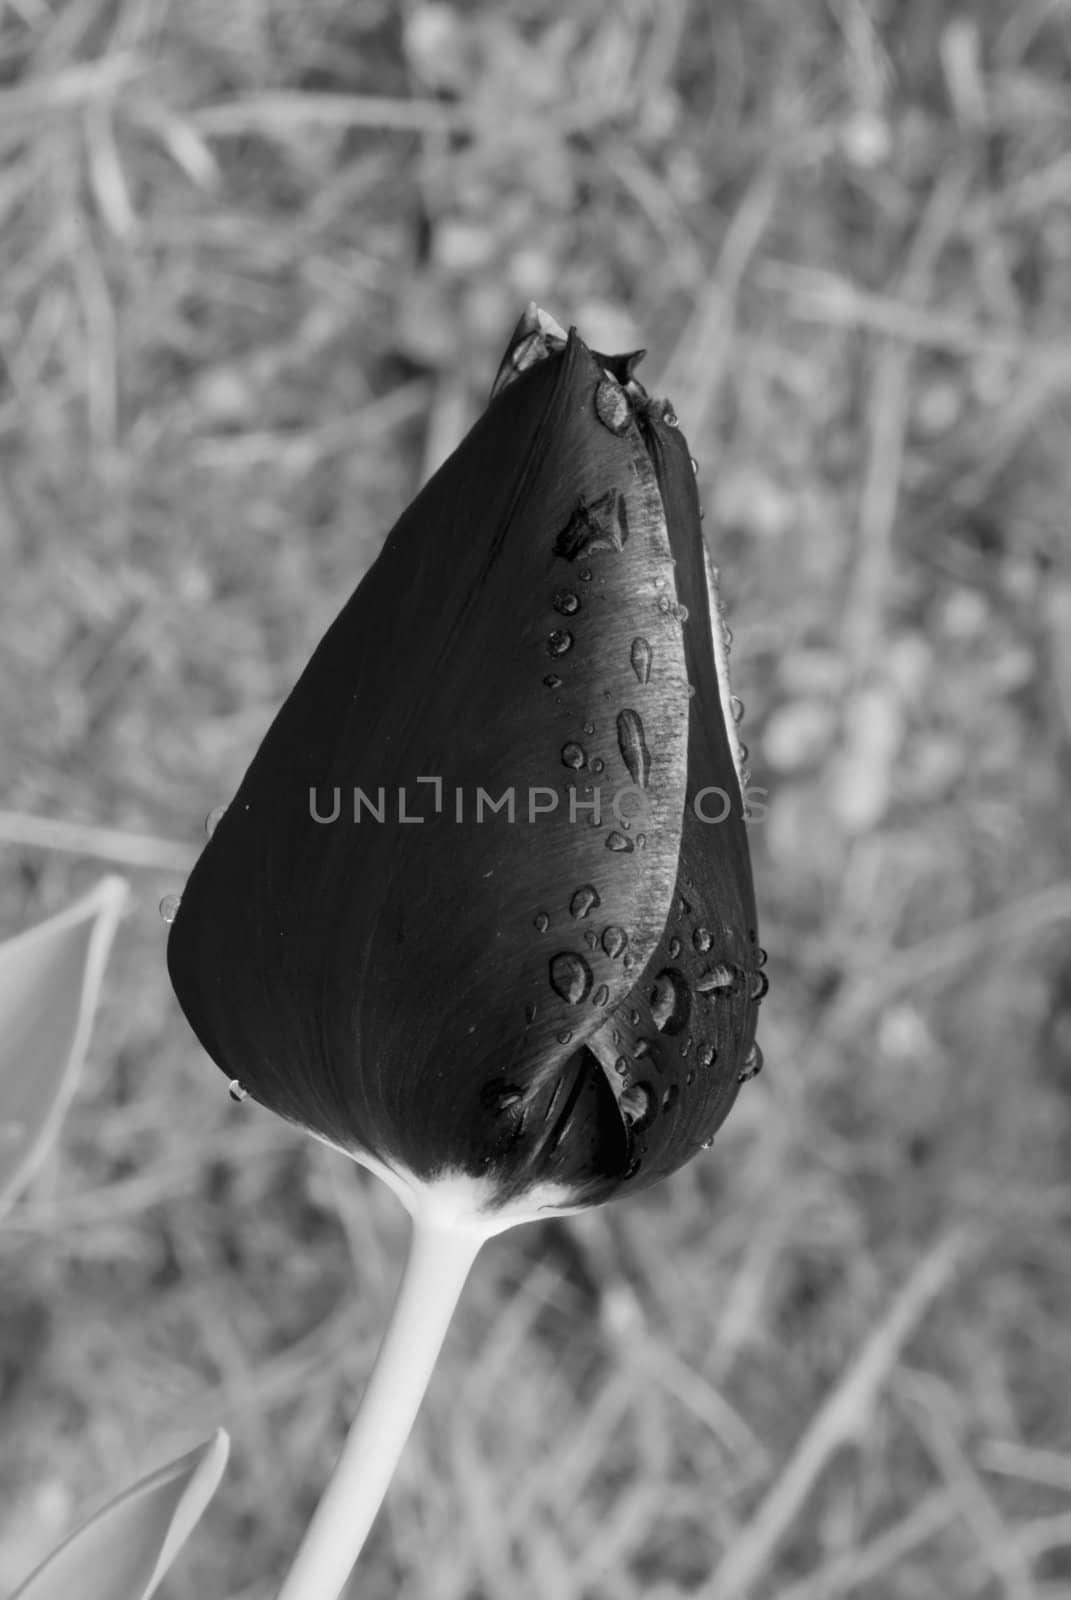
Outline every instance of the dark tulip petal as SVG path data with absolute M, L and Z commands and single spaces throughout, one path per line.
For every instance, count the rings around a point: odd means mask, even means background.
M 662 402 L 651 402 L 643 414 L 643 429 L 664 504 L 676 566 L 676 593 L 687 614 L 682 624 L 687 673 L 694 690 L 690 715 L 687 794 L 675 895 L 662 937 L 632 994 L 621 1001 L 607 1027 L 618 1035 L 627 1067 L 626 1083 L 653 1081 L 659 1102 L 652 1116 L 635 1137 L 631 1188 L 640 1189 L 675 1170 L 708 1143 L 732 1106 L 754 1042 L 760 984 L 755 903 L 720 613 L 701 533 L 698 497 L 687 445 L 679 429 L 664 422 Z M 589 1044 L 605 1058 L 610 1048 L 601 1036 Z
M 695 564 L 666 521 L 650 424 L 574 333 L 563 350 L 552 328 L 521 326 L 511 350 L 536 337 L 520 365 L 512 361 L 488 410 L 395 526 L 379 557 L 322 642 L 270 730 L 190 878 L 168 942 L 170 975 L 188 1018 L 215 1062 L 266 1105 L 330 1141 L 423 1182 L 456 1172 L 484 1180 L 486 1205 L 550 1183 L 558 1203 L 610 1193 L 634 1158 L 621 1105 L 587 1045 L 650 962 L 662 939 L 679 874 L 689 741 L 698 742 L 687 693 L 688 632 L 662 603 L 674 593 L 673 560 Z M 737 866 L 714 869 L 713 884 L 735 929 L 742 879 Z M 600 788 L 603 808 L 630 783 L 629 813 L 592 825 L 583 808 Z M 352 821 L 354 787 L 384 806 L 384 821 Z M 512 790 L 516 814 L 476 807 L 479 789 L 496 802 Z M 339 789 L 341 816 L 324 823 L 310 815 L 310 790 L 325 817 Z M 529 821 L 529 796 L 557 807 Z

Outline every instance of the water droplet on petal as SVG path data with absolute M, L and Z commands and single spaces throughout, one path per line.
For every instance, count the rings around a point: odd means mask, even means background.
M 591 760 L 589 764 L 591 772 L 598 774 L 602 773 L 605 767 L 605 763 L 602 758 L 596 757 Z
M 561 687 L 563 681 L 561 677 L 554 673 L 544 676 L 543 681 L 545 686 L 553 690 Z
M 537 1012 L 537 1008 L 535 1002 L 528 1002 L 525 1007 L 525 1018 L 526 1024 L 531 1024 L 535 1019 Z
M 658 608 L 661 613 L 667 614 L 671 611 L 673 603 L 667 595 L 663 594 L 658 601 Z
M 580 608 L 580 599 L 573 591 L 566 589 L 560 589 L 555 592 L 552 602 L 554 609 L 561 615 L 574 615 Z
M 608 985 L 602 984 L 595 991 L 592 997 L 592 1003 L 597 1006 L 603 1007 L 609 1002 L 610 992 Z
M 745 712 L 744 702 L 737 696 L 734 695 L 730 697 L 730 709 L 734 722 L 739 725 L 743 719 Z
M 687 1056 L 692 1046 L 693 1040 L 691 1035 L 686 1035 L 681 1041 L 679 1048 L 681 1056 Z
M 591 721 L 586 721 L 583 725 L 583 732 L 589 736 L 594 735 L 595 731 L 595 724 Z
M 248 1096 L 248 1092 L 237 1078 L 231 1080 L 228 1087 L 228 1091 L 231 1099 L 235 1102 L 241 1104 Z
M 645 741 L 645 732 L 642 720 L 637 712 L 631 709 L 623 709 L 617 716 L 617 733 L 619 749 L 633 783 L 645 789 L 650 780 L 651 757 Z
M 756 963 L 758 967 L 762 968 L 766 965 L 768 958 L 768 952 L 760 946 L 756 952 Z
M 678 426 L 678 417 L 670 401 L 667 398 L 663 403 L 662 419 L 665 425 L 672 427 Z
M 174 922 L 181 905 L 181 897 L 176 895 L 166 895 L 159 902 L 159 913 L 164 922 L 170 924 Z
M 549 916 L 544 912 L 540 912 L 534 918 L 533 925 L 540 934 L 545 933 L 549 927 Z
M 561 753 L 561 762 L 567 767 L 574 770 L 578 770 L 584 766 L 586 759 L 586 754 L 582 746 L 571 740 L 562 746 Z
M 641 1125 L 650 1119 L 654 1110 L 654 1102 L 652 1093 L 648 1085 L 641 1083 L 629 1085 L 618 1098 L 619 1107 L 627 1122 L 634 1127 Z
M 678 937 L 674 936 L 670 940 L 668 944 L 668 954 L 670 958 L 676 960 L 680 955 L 682 947 L 682 942 Z
M 695 988 L 700 993 L 708 993 L 732 987 L 734 981 L 734 972 L 727 966 L 720 964 L 706 970 L 695 982 Z
M 689 456 L 689 461 L 692 472 L 697 476 L 699 468 L 696 458 Z
M 595 394 L 595 411 L 600 422 L 614 434 L 620 436 L 627 430 L 631 417 L 631 408 L 625 392 L 613 378 L 605 377 L 598 384 Z
M 634 848 L 632 841 L 623 834 L 613 830 L 607 837 L 606 846 L 613 852 L 632 852 Z
M 589 992 L 593 981 L 591 969 L 584 958 L 572 952 L 560 952 L 551 959 L 549 969 L 550 983 L 555 992 L 570 1005 L 577 1005 Z
M 662 1102 L 662 1110 L 667 1111 L 671 1109 L 676 1102 L 679 1096 L 679 1085 L 674 1083 L 669 1085 L 663 1093 Z
M 591 950 L 595 950 L 598 945 L 598 935 L 593 931 L 589 931 L 584 934 L 585 942 Z
M 713 942 L 713 937 L 709 929 L 701 926 L 696 928 L 693 933 L 693 944 L 698 953 L 705 954 L 711 949 Z
M 762 971 L 756 971 L 751 974 L 750 982 L 749 997 L 753 1002 L 762 1002 L 769 990 L 769 978 Z
M 628 944 L 628 935 L 624 929 L 615 925 L 609 925 L 603 930 L 601 942 L 603 950 L 611 959 L 615 959 L 622 955 Z
M 572 1030 L 563 1030 L 557 1033 L 557 1039 L 560 1044 L 567 1045 L 572 1041 L 573 1035 Z
M 653 650 L 648 640 L 640 635 L 632 640 L 630 656 L 631 664 L 639 683 L 645 685 L 649 682 L 653 655 Z
M 594 886 L 590 884 L 586 884 L 579 887 L 572 896 L 569 908 L 572 916 L 578 920 L 587 917 L 591 910 L 601 905 L 600 897 Z
M 554 630 L 547 636 L 546 647 L 548 654 L 555 657 L 563 656 L 573 645 L 573 635 L 567 630 Z
M 205 833 L 210 837 L 212 836 L 223 817 L 226 810 L 226 806 L 217 806 L 208 813 L 205 819 L 204 825 Z
M 737 1082 L 742 1084 L 757 1076 L 762 1070 L 764 1063 L 764 1057 L 761 1049 L 757 1043 L 753 1043 L 745 1059 L 744 1066 L 737 1078 Z
M 579 569 L 578 577 L 581 582 L 590 582 L 592 579 L 592 571 L 588 568 Z
M 697 1051 L 697 1062 L 699 1067 L 705 1069 L 710 1067 L 716 1059 L 717 1053 L 716 1049 L 711 1043 L 703 1043 Z
M 686 1075 L 685 1080 L 686 1086 L 690 1087 L 694 1084 L 696 1075 L 694 1070 L 689 1070 Z
M 623 1076 L 627 1075 L 629 1064 L 627 1060 L 624 1056 L 619 1056 L 615 1061 L 614 1066 L 614 1070 L 619 1076 Z

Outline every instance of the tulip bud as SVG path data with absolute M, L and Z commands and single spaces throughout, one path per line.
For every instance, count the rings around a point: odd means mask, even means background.
M 449 1194 L 451 1207 L 504 1225 L 545 1209 L 595 1204 L 668 1175 L 707 1144 L 760 1059 L 754 1041 L 757 1005 L 764 991 L 723 623 L 702 536 L 693 464 L 668 402 L 651 399 L 633 375 L 638 356 L 600 356 L 533 306 L 517 327 L 485 413 L 401 517 L 284 704 L 192 873 L 169 936 L 168 969 L 184 1011 L 210 1056 L 261 1103 L 378 1170 L 415 1209 Z

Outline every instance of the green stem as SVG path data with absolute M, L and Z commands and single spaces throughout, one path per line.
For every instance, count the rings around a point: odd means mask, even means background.
M 409 1251 L 395 1303 L 361 1404 L 327 1488 L 320 1501 L 278 1595 L 278 1600 L 337 1600 L 358 1557 L 388 1487 L 422 1399 L 466 1278 L 486 1234 L 449 1228 L 414 1217 Z

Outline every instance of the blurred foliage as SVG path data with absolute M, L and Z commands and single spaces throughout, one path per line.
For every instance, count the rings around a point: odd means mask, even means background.
M 0 771 L 0 920 L 7 931 L 61 906 L 113 859 L 136 865 L 137 912 L 120 931 L 87 1077 L 61 1152 L 11 1219 L 0 1267 L 0 1588 L 13 1584 L 88 1505 L 220 1422 L 235 1438 L 226 1488 L 163 1593 L 262 1600 L 314 1502 L 364 1381 L 400 1263 L 405 1224 L 390 1196 L 252 1108 L 237 1109 L 186 1031 L 167 987 L 157 901 L 177 891 L 203 815 L 230 795 L 279 701 L 400 509 L 479 409 L 510 326 L 533 296 L 598 349 L 649 347 L 644 381 L 672 397 L 699 465 L 707 528 L 736 631 L 733 659 L 756 782 L 770 788 L 769 817 L 752 835 L 772 989 L 760 1032 L 768 1063 L 707 1154 L 661 1190 L 576 1222 L 506 1235 L 481 1260 L 354 1591 L 365 1600 L 622 1600 L 699 1594 L 779 1486 L 785 1462 L 933 1239 L 966 1220 L 980 1242 L 887 1365 L 850 1445 L 820 1456 L 792 1525 L 767 1542 L 755 1595 L 1057 1597 L 1071 1583 L 1070 892 L 1066 793 L 1071 761 L 1071 337 L 1071 10 L 1064 0 L 797 0 L 453 3 L 250 0 L 13 0 L 0 9 Z M 65 851 L 45 849 L 26 819 L 69 823 Z

